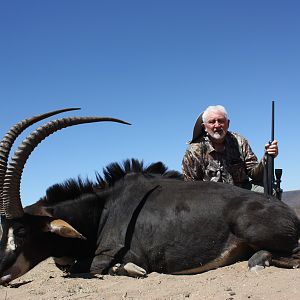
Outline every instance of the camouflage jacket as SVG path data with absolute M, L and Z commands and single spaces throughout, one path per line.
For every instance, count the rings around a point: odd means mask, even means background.
M 182 163 L 182 168 L 184 179 L 187 181 L 197 180 L 223 182 L 233 184 L 242 187 L 247 187 L 250 177 L 255 184 L 262 184 L 263 180 L 263 159 L 259 162 L 256 156 L 253 152 L 247 140 L 239 134 L 231 132 L 227 132 L 225 139 L 225 150 L 222 152 L 218 152 L 214 149 L 210 140 L 206 135 L 198 139 L 195 143 L 191 143 L 185 153 Z

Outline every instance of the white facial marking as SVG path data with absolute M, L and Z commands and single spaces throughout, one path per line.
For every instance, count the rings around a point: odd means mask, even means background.
M 8 232 L 8 236 L 6 250 L 7 252 L 11 251 L 15 251 L 16 250 L 16 246 L 14 238 L 13 229 L 14 228 L 9 228 Z

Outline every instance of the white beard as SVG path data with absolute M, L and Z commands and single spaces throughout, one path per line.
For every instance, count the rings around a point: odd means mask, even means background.
M 222 133 L 218 132 L 214 132 L 212 136 L 212 138 L 216 140 L 220 140 L 224 138 L 224 131 L 220 132 Z

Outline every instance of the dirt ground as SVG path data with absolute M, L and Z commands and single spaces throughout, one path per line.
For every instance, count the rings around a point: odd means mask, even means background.
M 11 285 L 7 287 L 0 287 L 0 300 L 19 299 L 26 300 L 43 299 L 47 300 L 52 299 L 217 299 L 227 300 L 250 299 L 279 299 L 300 300 L 300 269 L 290 270 L 270 267 L 257 272 L 250 272 L 247 268 L 247 262 L 242 262 L 198 275 L 168 275 L 152 273 L 145 279 L 139 279 L 106 275 L 95 278 L 67 278 L 60 270 L 56 268 L 52 259 L 48 259 L 20 278 L 13 281 Z

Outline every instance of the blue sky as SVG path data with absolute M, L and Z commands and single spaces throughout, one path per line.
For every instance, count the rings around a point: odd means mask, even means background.
M 47 187 L 68 178 L 80 176 L 95 179 L 94 174 L 111 162 L 133 157 L 143 159 L 146 164 L 161 160 L 171 169 L 181 170 L 181 161 L 197 117 L 208 105 L 221 104 L 227 108 L 231 121 L 231 130 L 241 133 L 247 138 L 258 157 L 262 158 L 264 145 L 271 137 L 271 102 L 275 99 L 275 138 L 279 140 L 280 154 L 275 161 L 275 167 L 283 169 L 282 186 L 284 190 L 300 189 L 297 154 L 300 145 L 297 128 L 300 111 L 300 41 L 300 1 L 231 1 L 126 0 L 89 1 L 61 0 L 41 1 L 14 1 L 0 1 L 0 95 L 1 103 L 0 118 L 1 122 L 0 131 L 1 137 L 15 123 L 24 118 L 47 111 L 67 107 L 82 107 L 80 111 L 66 113 L 62 116 L 81 116 L 96 115 L 120 118 L 134 124 L 130 126 L 112 123 L 88 124 L 65 129 L 49 137 L 30 156 L 23 173 L 21 188 L 22 201 L 25 205 L 34 202 L 43 196 Z M 16 142 L 21 142 L 36 126 L 32 126 Z

